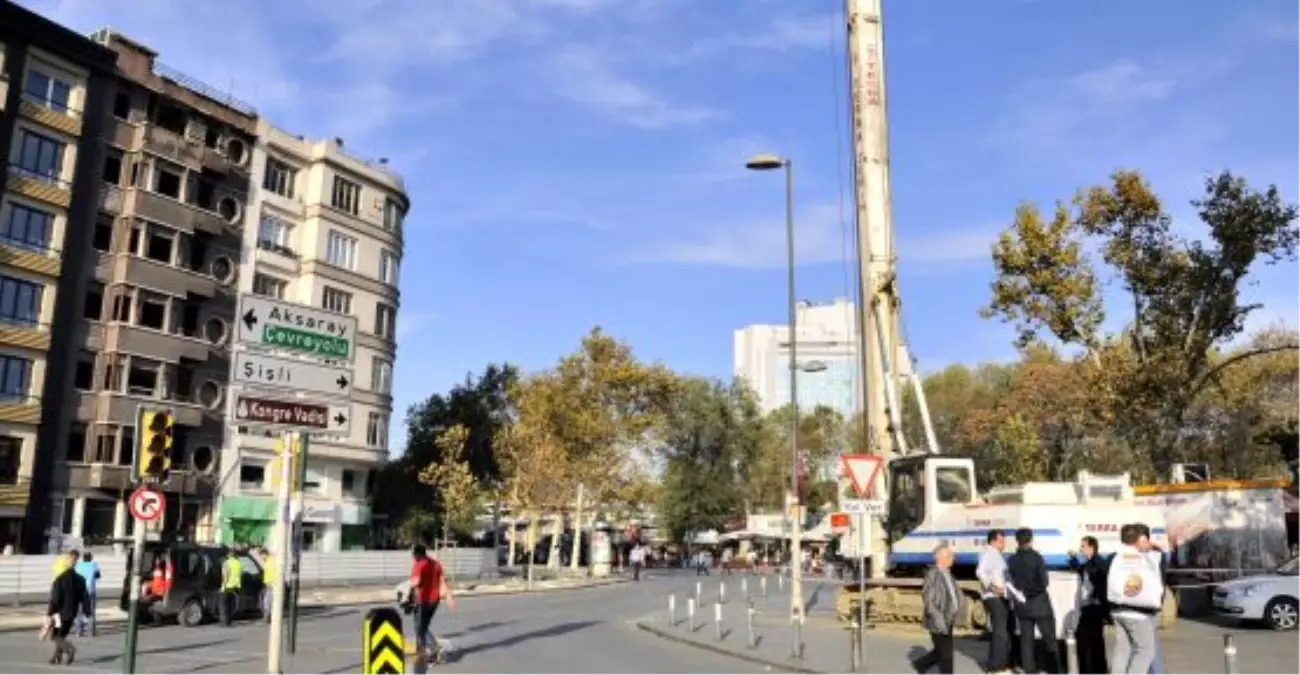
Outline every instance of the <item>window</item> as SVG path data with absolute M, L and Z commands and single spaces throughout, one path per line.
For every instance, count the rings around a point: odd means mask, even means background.
M 44 285 L 8 276 L 0 276 L 0 321 L 29 325 L 35 325 L 39 321 Z
M 948 503 L 965 504 L 970 502 L 972 497 L 971 484 L 971 478 L 969 470 L 963 467 L 939 467 L 935 470 L 936 490 L 939 503 Z
M 259 295 L 279 299 L 284 299 L 287 286 L 287 282 L 276 278 L 259 273 L 255 273 L 253 281 L 253 293 Z
M 331 230 L 327 239 L 326 261 L 330 264 L 348 270 L 354 270 L 356 262 L 357 243 L 356 239 Z
M 117 288 L 113 295 L 113 308 L 112 321 L 130 322 L 132 317 L 133 297 L 133 290 L 127 286 L 122 286 Z
M 387 428 L 388 424 L 387 415 L 376 412 L 368 412 L 367 435 L 367 444 L 372 447 L 378 447 L 382 448 L 387 446 Z
M 327 310 L 343 314 L 351 314 L 351 306 L 352 296 L 348 293 L 328 286 L 323 288 L 322 297 L 322 307 Z
M 188 122 L 188 116 L 185 110 L 170 104 L 162 103 L 158 108 L 155 119 L 155 124 L 159 127 L 174 134 L 184 136 Z
M 53 183 L 61 180 L 63 159 L 65 152 L 65 144 L 42 135 L 24 129 L 21 141 L 18 167 L 22 172 L 31 177 L 43 179 L 47 182 Z
M 0 354 L 0 399 L 26 399 L 32 362 L 24 358 Z
M 383 218 L 383 225 L 385 229 L 392 231 L 401 231 L 403 214 L 397 202 L 391 199 L 385 199 Z
M 93 247 L 97 250 L 107 252 L 111 250 L 113 234 L 113 222 L 110 220 L 98 220 L 95 224 L 93 235 Z
M 101 175 L 102 180 L 111 185 L 119 185 L 121 180 L 123 157 L 120 151 L 111 150 L 106 156 L 104 162 Z
M 132 466 L 134 459 L 134 442 L 135 430 L 133 426 L 123 426 L 121 432 L 121 443 L 120 450 L 117 455 L 117 463 L 122 466 Z M 182 443 L 175 444 L 183 447 Z
M 53 225 L 54 214 L 15 203 L 11 203 L 9 215 L 0 232 L 0 237 L 9 243 L 39 251 L 44 251 L 48 245 Z
M 294 190 L 296 181 L 297 170 L 282 162 L 268 157 L 266 164 L 263 187 L 267 190 L 292 200 L 295 194 Z
M 375 356 L 372 363 L 372 378 L 371 389 L 373 392 L 386 394 L 390 393 L 392 384 L 392 362 Z
M 356 481 L 355 478 L 355 471 L 348 469 L 343 469 L 341 476 L 341 484 L 342 492 L 346 495 L 352 493 L 354 490 Z
M 0 438 L 0 485 L 17 485 L 21 454 L 22 440 L 14 437 L 5 436 Z
M 176 231 L 154 224 L 148 224 L 148 238 L 143 256 L 152 260 L 170 265 L 173 261 L 174 252 L 176 241 Z
M 244 461 L 245 462 L 241 462 L 239 478 L 240 482 L 240 488 L 244 490 L 263 490 L 266 480 L 266 465 Z
M 139 296 L 139 314 L 136 324 L 142 326 L 157 330 L 164 330 L 166 325 L 167 308 L 169 298 L 163 295 L 142 290 Z
M 69 112 L 72 85 L 67 81 L 35 69 L 28 69 L 25 90 L 28 99 L 39 103 L 53 110 L 65 113 Z
M 309 466 L 306 470 L 302 486 L 303 492 L 315 493 L 319 493 L 323 490 L 324 480 L 324 474 L 318 469 L 314 469 Z
M 133 357 L 130 362 L 127 378 L 127 393 L 135 395 L 152 397 L 156 395 L 160 381 L 161 363 L 137 357 Z
M 333 207 L 354 215 L 359 213 L 361 186 L 342 177 L 334 176 L 332 199 L 331 203 Z
M 113 115 L 118 118 L 124 120 L 129 120 L 131 105 L 131 97 L 129 92 L 119 91 L 116 92 L 113 107 Z
M 381 282 L 393 285 L 397 285 L 398 281 L 398 264 L 396 256 L 389 251 L 381 249 L 379 277 Z
M 286 255 L 294 255 L 289 245 L 291 240 L 292 225 L 285 220 L 264 214 L 259 221 L 258 242 L 259 248 L 274 251 Z
M 86 438 L 85 429 L 84 425 L 75 425 L 69 434 L 67 443 L 66 456 L 67 461 L 72 462 L 85 462 Z
M 179 200 L 181 196 L 182 170 L 159 161 L 155 166 L 153 191 Z
M 379 337 L 389 339 L 395 339 L 395 322 L 396 314 L 393 307 L 382 303 L 377 303 L 375 317 L 374 334 Z
M 93 388 L 95 359 L 94 352 L 82 351 L 79 355 L 74 376 L 74 387 L 79 390 L 89 390 Z
M 104 284 L 101 282 L 93 281 L 89 283 L 85 296 L 83 311 L 83 318 L 93 321 L 99 321 L 102 317 L 104 289 Z

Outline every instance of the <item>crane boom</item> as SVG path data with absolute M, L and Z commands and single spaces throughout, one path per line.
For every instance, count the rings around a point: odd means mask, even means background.
M 894 375 L 902 359 L 896 286 L 896 257 L 892 216 L 881 0 L 845 0 L 845 16 L 848 30 L 846 48 L 850 92 L 856 234 L 860 299 L 858 306 L 859 361 L 862 389 L 860 400 L 864 424 L 861 451 L 882 455 L 886 468 L 894 454 L 906 454 L 907 446 L 901 430 Z M 889 544 L 883 527 L 875 526 L 868 545 L 873 577 L 883 577 Z M 874 497 L 888 499 L 886 472 L 881 472 L 874 487 Z

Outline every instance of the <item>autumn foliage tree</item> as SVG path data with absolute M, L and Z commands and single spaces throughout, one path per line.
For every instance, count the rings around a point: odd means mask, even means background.
M 1137 172 L 1121 170 L 1112 175 L 1110 184 L 1080 190 L 1071 207 L 1059 203 L 1049 219 L 1032 205 L 1021 206 L 992 251 L 996 276 L 984 315 L 1016 324 L 1021 347 L 1045 336 L 1079 349 L 1092 369 L 1083 374 L 1091 401 L 1086 417 L 1071 421 L 1071 426 L 1101 424 L 1114 426 L 1129 446 L 1144 449 L 1132 458 L 1144 469 L 1157 469 L 1186 459 L 1197 434 L 1187 426 L 1187 415 L 1221 372 L 1251 358 L 1297 349 L 1295 341 L 1232 351 L 1231 356 L 1221 356 L 1243 331 L 1245 319 L 1259 306 L 1241 302 L 1240 291 L 1254 264 L 1295 260 L 1300 233 L 1296 225 L 1296 206 L 1285 204 L 1274 186 L 1259 192 L 1228 171 L 1207 180 L 1203 197 L 1192 202 L 1207 232 L 1203 241 L 1179 236 L 1161 202 Z M 1104 334 L 1107 316 L 1101 288 L 1113 279 L 1127 292 L 1128 320 L 1121 335 Z M 1090 244 L 1096 247 L 1103 265 L 1096 266 L 1087 252 Z
M 485 494 L 485 487 L 473 474 L 467 456 L 467 449 L 470 433 L 466 427 L 458 424 L 444 431 L 437 439 L 441 459 L 424 467 L 419 474 L 419 481 L 434 488 L 438 495 L 438 501 L 445 532 L 468 533 L 473 530 L 475 518 L 481 508 Z

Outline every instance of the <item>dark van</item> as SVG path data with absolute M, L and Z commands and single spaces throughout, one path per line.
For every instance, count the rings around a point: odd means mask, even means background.
M 157 621 L 176 619 L 181 625 L 192 627 L 219 616 L 222 565 L 229 549 L 222 546 L 207 546 L 184 542 L 145 542 L 142 586 L 149 586 L 155 564 L 161 564 L 165 576 L 161 596 L 140 592 L 141 618 Z M 235 615 L 260 612 L 260 597 L 263 585 L 261 565 L 246 551 L 238 554 L 242 567 L 242 577 Z M 134 551 L 128 549 L 124 583 L 120 601 L 122 611 L 128 611 Z

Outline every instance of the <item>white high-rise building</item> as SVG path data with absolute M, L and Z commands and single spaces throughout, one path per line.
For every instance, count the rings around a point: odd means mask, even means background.
M 818 362 L 826 367 L 817 372 L 797 371 L 798 404 L 802 410 L 809 410 L 819 405 L 829 406 L 850 418 L 859 407 L 857 324 L 855 305 L 849 300 L 839 299 L 829 304 L 800 303 L 797 307 L 797 360 L 805 366 Z M 734 373 L 747 381 L 757 394 L 763 411 L 771 411 L 790 403 L 789 334 L 788 325 L 753 324 L 734 332 Z
M 371 517 L 369 506 L 374 473 L 388 458 L 398 303 L 398 267 L 403 254 L 402 223 L 410 204 L 402 178 L 380 161 L 371 161 L 346 151 L 340 139 L 305 139 L 258 120 L 258 142 L 252 154 L 254 197 L 248 201 L 254 226 L 246 228 L 243 248 L 246 253 L 239 291 L 315 307 L 358 318 L 353 371 L 350 433 L 340 435 L 312 434 L 304 484 L 304 547 L 309 550 L 335 551 L 363 547 L 368 539 Z M 221 529 L 225 541 L 263 541 L 276 516 L 272 459 L 277 446 L 274 435 L 239 426 L 225 448 L 221 464 L 228 477 L 222 483 Z

